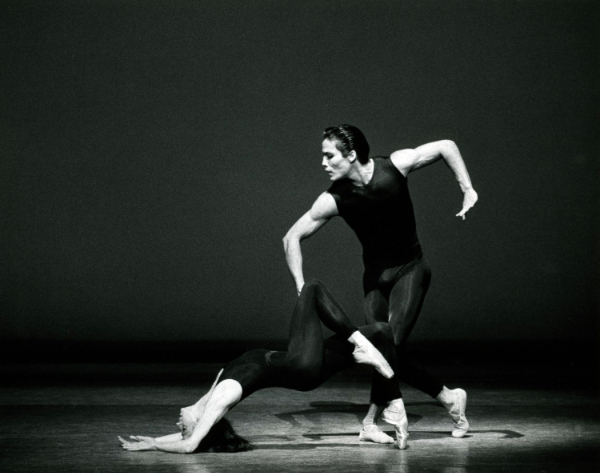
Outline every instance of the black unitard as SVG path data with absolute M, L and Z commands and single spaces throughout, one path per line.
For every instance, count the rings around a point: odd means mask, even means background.
M 304 285 L 292 316 L 287 351 L 270 351 L 262 349 L 250 350 L 237 359 L 225 366 L 220 380 L 231 379 L 236 380 L 242 387 L 242 399 L 260 389 L 272 387 L 280 387 L 302 391 L 313 390 L 339 371 L 354 363 L 352 354 L 354 345 L 346 340 L 358 329 L 381 352 L 396 373 L 396 358 L 391 329 L 387 323 L 376 323 L 357 328 L 350 321 L 324 285 L 318 281 L 312 281 Z M 397 377 L 387 379 L 377 372 L 373 379 L 377 387 L 377 404 L 383 404 L 401 397 Z M 323 341 L 321 323 L 337 334 Z
M 363 187 L 356 187 L 347 179 L 336 181 L 328 191 L 334 198 L 340 215 L 356 233 L 362 245 L 365 270 L 363 280 L 366 323 L 389 322 L 393 331 L 398 361 L 398 378 L 435 398 L 441 392 L 443 385 L 426 371 L 413 364 L 404 351 L 406 343 L 419 315 L 431 278 L 431 272 L 423 257 L 417 236 L 415 218 L 406 178 L 387 157 L 375 157 L 372 179 Z M 378 386 L 373 385 L 371 401 L 376 403 Z

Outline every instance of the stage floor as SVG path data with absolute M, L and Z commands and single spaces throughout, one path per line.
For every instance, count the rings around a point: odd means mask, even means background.
M 390 472 L 600 472 L 600 401 L 596 388 L 576 383 L 549 369 L 532 369 L 530 375 L 506 376 L 506 370 L 490 369 L 464 376 L 448 370 L 445 377 L 450 387 L 461 386 L 467 390 L 469 398 L 467 414 L 472 429 L 467 437 L 457 440 L 450 436 L 451 422 L 442 407 L 425 395 L 403 385 L 403 392 L 408 414 L 410 436 L 407 450 L 399 451 L 394 446 L 359 443 L 357 434 L 367 406 L 369 387 L 368 377 L 360 370 L 337 376 L 312 393 L 301 393 L 280 389 L 258 391 L 227 415 L 239 433 L 253 442 L 256 450 L 234 454 L 199 454 L 182 455 L 153 452 L 127 452 L 120 448 L 116 436 L 139 435 L 157 436 L 175 432 L 180 407 L 191 404 L 210 386 L 209 375 L 217 371 L 217 365 L 106 365 L 11 365 L 0 368 L 3 382 L 0 392 L 0 472 L 201 472 L 303 472 L 308 471 L 385 473 Z M 393 428 L 383 423 L 382 428 L 392 434 Z

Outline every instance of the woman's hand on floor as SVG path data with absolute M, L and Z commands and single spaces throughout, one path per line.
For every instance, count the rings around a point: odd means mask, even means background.
M 130 451 L 141 451 L 156 450 L 156 447 L 154 439 L 150 437 L 136 436 L 130 436 L 135 441 L 128 441 L 124 439 L 119 436 L 119 440 L 123 449 Z

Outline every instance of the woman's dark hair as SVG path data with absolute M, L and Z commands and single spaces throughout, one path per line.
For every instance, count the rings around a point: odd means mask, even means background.
M 215 424 L 201 442 L 195 452 L 218 452 L 233 453 L 251 450 L 253 447 L 251 443 L 237 434 L 227 419 L 223 418 Z
M 355 151 L 359 162 L 364 165 L 368 163 L 370 148 L 368 143 L 364 135 L 357 127 L 347 124 L 343 124 L 338 126 L 326 128 L 323 133 L 323 139 L 328 139 L 336 142 L 336 147 L 341 151 L 343 156 L 345 157 L 353 150 Z

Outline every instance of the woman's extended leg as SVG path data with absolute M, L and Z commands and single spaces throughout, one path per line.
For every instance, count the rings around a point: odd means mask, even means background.
M 323 340 L 321 322 L 331 329 L 347 338 L 355 331 L 355 327 L 344 317 L 336 319 L 335 315 L 337 311 L 333 311 L 332 318 L 328 319 L 329 311 L 320 309 L 319 294 L 325 291 L 321 282 L 312 281 L 305 284 L 294 309 L 290 323 L 290 329 L 288 341 L 288 348 L 284 363 L 289 368 L 303 377 L 314 379 L 318 376 L 321 370 L 323 355 Z M 323 320 L 319 317 L 323 314 Z
M 359 331 L 356 326 L 352 323 L 326 287 L 320 281 L 311 281 L 304 286 L 294 310 L 290 324 L 290 333 L 287 352 L 284 362 L 288 368 L 305 379 L 317 379 L 321 372 L 323 360 L 323 339 L 321 327 L 321 323 L 341 337 L 353 343 L 357 348 L 354 356 L 357 361 L 372 364 L 390 378 L 393 374 L 391 368 L 385 359 Z

